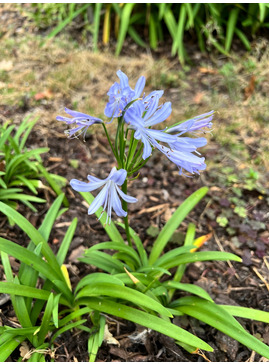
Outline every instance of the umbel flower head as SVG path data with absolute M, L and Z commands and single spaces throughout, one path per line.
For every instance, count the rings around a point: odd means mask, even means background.
M 144 88 L 145 84 L 145 77 L 143 76 L 140 77 L 137 82 L 134 90 L 133 91 L 129 85 L 128 76 L 120 70 L 118 69 L 117 74 L 120 80 L 120 83 L 116 82 L 113 84 L 107 94 L 109 97 L 109 101 L 105 107 L 104 114 L 108 117 L 113 119 L 115 117 L 120 117 L 127 104 L 134 100 L 139 98 Z
M 124 193 L 119 187 L 123 184 L 126 179 L 127 171 L 123 169 L 118 170 L 114 166 L 106 179 L 102 180 L 89 174 L 86 178 L 90 181 L 88 183 L 73 179 L 69 182 L 73 189 L 79 192 L 90 192 L 103 186 L 103 188 L 96 197 L 90 206 L 88 210 L 88 214 L 92 214 L 96 212 L 102 205 L 103 209 L 102 215 L 105 210 L 107 213 L 107 219 L 106 223 L 111 223 L 111 217 L 112 211 L 113 209 L 118 216 L 127 216 L 127 212 L 123 210 L 119 196 L 124 200 L 129 203 L 133 203 L 137 202 L 137 199 Z
M 82 134 L 84 139 L 87 131 L 90 126 L 96 123 L 101 123 L 104 121 L 100 119 L 83 113 L 71 110 L 67 108 L 65 108 L 65 112 L 73 117 L 69 118 L 69 117 L 56 116 L 56 120 L 61 121 L 63 121 L 70 125 L 70 124 L 74 124 L 75 127 L 73 129 L 69 129 L 65 131 L 66 135 L 67 133 L 70 139 L 73 135 L 73 137 L 77 137 Z

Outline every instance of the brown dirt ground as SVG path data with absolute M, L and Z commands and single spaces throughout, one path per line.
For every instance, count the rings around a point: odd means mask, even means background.
M 101 117 L 106 101 L 106 92 L 116 79 L 115 72 L 120 68 L 129 75 L 131 86 L 142 73 L 147 79 L 147 91 L 157 88 L 165 88 L 165 100 L 172 100 L 173 112 L 167 123 L 181 120 L 213 109 L 217 110 L 213 133 L 203 151 L 209 167 L 200 177 L 188 178 L 178 176 L 177 168 L 157 152 L 142 170 L 139 178 L 130 184 L 128 193 L 139 198 L 139 202 L 129 208 L 130 224 L 140 236 L 149 251 L 154 238 L 146 233 L 149 226 L 162 227 L 179 204 L 194 191 L 205 185 L 209 186 L 209 194 L 186 219 L 178 230 L 184 235 L 189 222 L 195 222 L 198 236 L 213 232 L 213 237 L 202 249 L 207 250 L 223 250 L 235 253 L 243 257 L 243 263 L 203 262 L 189 265 L 183 281 L 196 284 L 206 289 L 216 303 L 240 305 L 268 311 L 268 247 L 269 241 L 268 226 L 268 97 L 268 44 L 261 41 L 253 45 L 253 52 L 247 56 L 239 53 L 230 60 L 205 56 L 190 48 L 194 65 L 184 72 L 177 62 L 169 58 L 165 49 L 160 56 L 140 52 L 139 56 L 123 56 L 117 59 L 108 50 L 95 54 L 83 47 L 77 47 L 65 38 L 59 38 L 40 49 L 36 34 L 20 34 L 6 24 L 7 30 L 0 40 L 4 47 L 0 59 L 2 70 L 0 88 L 2 95 L 0 103 L 0 118 L 2 122 L 12 120 L 17 126 L 26 115 L 41 116 L 28 141 L 28 148 L 48 146 L 51 152 L 43 158 L 48 170 L 70 179 L 74 178 L 85 180 L 87 173 L 103 178 L 115 163 L 103 134 L 97 127 L 92 128 L 84 143 L 77 140 L 67 140 L 63 132 L 66 126 L 54 120 L 56 115 L 63 114 L 64 106 Z M 121 344 L 120 348 L 103 344 L 97 356 L 98 361 L 265 361 L 261 357 L 225 335 L 197 320 L 184 318 L 177 323 L 207 342 L 215 349 L 214 353 L 205 353 L 206 357 L 191 355 L 180 349 L 170 339 L 153 332 L 148 333 L 144 343 L 134 342 L 128 337 L 139 329 L 133 323 L 118 321 L 108 317 L 109 329 Z M 88 216 L 86 207 L 79 196 L 68 185 L 64 188 L 71 207 L 58 221 L 52 234 L 51 245 L 56 252 L 68 224 L 77 216 L 79 223 L 69 254 L 67 264 L 71 279 L 74 284 L 92 269 L 75 260 L 83 248 L 107 239 L 101 226 L 94 216 Z M 87 361 L 87 338 L 85 334 L 69 333 L 57 344 L 56 361 Z M 232 213 L 229 226 L 235 233 L 229 234 L 226 228 L 216 223 L 216 219 L 225 209 L 232 211 L 234 207 L 229 199 L 232 187 L 239 187 L 243 190 L 242 199 L 247 207 L 247 220 Z M 251 166 L 259 171 L 264 194 L 256 187 L 252 191 L 245 189 L 243 171 Z M 34 214 L 21 205 L 20 210 L 37 228 L 54 198 L 53 193 L 46 193 L 47 204 L 38 207 L 38 213 Z M 267 325 L 254 321 L 240 320 L 243 326 L 251 333 L 269 344 L 269 330 Z M 26 244 L 25 237 L 16 227 L 10 227 L 4 217 L 0 215 L 0 236 L 7 237 L 16 242 Z M 14 320 L 14 313 L 8 301 L 2 308 L 1 316 L 4 324 Z M 239 181 L 228 183 L 221 167 L 231 167 L 236 175 L 240 176 Z M 242 67 L 242 63 L 251 60 L 255 63 L 255 89 L 251 89 L 252 71 Z M 237 75 L 223 74 L 223 66 L 231 62 Z M 74 169 L 69 160 L 79 160 L 78 168 Z M 249 221 L 263 223 L 253 228 Z M 13 261 L 15 273 L 19 264 Z M 114 130 L 113 123 L 109 128 L 112 134 Z M 138 51 L 132 44 L 133 54 Z M 21 33 L 26 32 L 23 25 Z M 6 14 L 2 8 L 2 17 Z

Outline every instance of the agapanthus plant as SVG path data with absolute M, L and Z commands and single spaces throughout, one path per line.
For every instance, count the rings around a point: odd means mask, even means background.
M 206 145 L 207 139 L 199 134 L 211 132 L 214 110 L 180 123 L 169 125 L 163 124 L 172 113 L 171 102 L 161 103 L 162 90 L 157 90 L 146 95 L 143 91 L 146 79 L 141 75 L 133 90 L 129 85 L 128 77 L 121 71 L 117 71 L 120 82 L 115 82 L 108 91 L 109 100 L 105 108 L 105 116 L 109 118 L 108 123 L 113 122 L 117 117 L 117 127 L 114 140 L 106 129 L 106 122 L 88 116 L 89 120 L 84 120 L 85 114 L 67 110 L 74 119 L 56 117 L 70 124 L 75 124 L 75 128 L 69 131 L 69 135 L 73 135 L 80 131 L 85 133 L 92 124 L 101 123 L 116 161 L 116 165 L 104 180 L 88 175 L 88 182 L 79 181 L 74 179 L 70 181 L 72 188 L 81 193 L 89 205 L 88 214 L 95 213 L 100 220 L 111 241 L 96 244 L 86 251 L 83 257 L 78 259 L 87 264 L 93 265 L 107 273 L 94 273 L 83 278 L 76 288 L 78 298 L 83 297 L 79 302 L 96 311 L 118 316 L 145 325 L 171 337 L 170 318 L 162 314 L 162 321 L 158 321 L 151 310 L 145 312 L 133 309 L 131 304 L 127 311 L 123 304 L 126 298 L 125 293 L 132 293 L 128 301 L 135 300 L 150 298 L 152 302 L 160 304 L 174 316 L 188 315 L 199 319 L 223 332 L 264 356 L 269 357 L 269 348 L 248 333 L 233 316 L 238 316 L 252 319 L 258 315 L 260 321 L 269 322 L 268 313 L 241 307 L 217 305 L 203 289 L 194 285 L 181 283 L 186 264 L 198 261 L 213 260 L 242 260 L 233 254 L 224 252 L 195 252 L 208 238 L 209 234 L 195 239 L 195 226 L 190 223 L 183 246 L 165 252 L 165 248 L 173 234 L 187 215 L 207 192 L 206 186 L 195 192 L 177 209 L 161 231 L 148 254 L 139 237 L 129 225 L 128 216 L 128 203 L 135 203 L 137 198 L 127 195 L 128 179 L 135 178 L 140 168 L 144 166 L 155 150 L 162 153 L 179 168 L 179 174 L 190 176 L 198 174 L 206 168 L 205 159 L 197 150 Z M 199 349 L 213 350 L 182 331 L 179 339 L 175 342 L 191 353 L 199 353 Z M 125 229 L 128 246 L 112 220 L 112 209 L 120 217 L 124 217 L 124 224 L 116 222 Z M 174 297 L 175 292 L 187 292 L 193 295 L 188 297 Z M 95 199 L 89 192 L 102 187 Z M 112 256 L 102 251 L 108 249 L 116 251 Z M 178 332 L 179 326 L 173 325 L 173 333 Z M 160 280 L 164 275 L 169 276 L 169 280 Z
M 108 92 L 109 100 L 105 107 L 104 114 L 113 121 L 116 117 L 118 120 L 117 129 L 114 142 L 110 137 L 105 124 L 102 120 L 83 113 L 74 111 L 66 108 L 65 111 L 73 118 L 58 116 L 56 120 L 63 121 L 75 127 L 67 131 L 69 136 L 78 135 L 83 133 L 84 137 L 89 127 L 94 124 L 102 124 L 118 166 L 110 172 L 109 177 L 102 182 L 96 177 L 88 176 L 89 183 L 72 180 L 70 185 L 78 192 L 92 191 L 101 186 L 105 186 L 90 207 L 87 213 L 92 214 L 101 206 L 108 212 L 108 218 L 110 222 L 112 208 L 120 218 L 127 215 L 127 203 L 132 203 L 137 200 L 133 197 L 127 196 L 127 178 L 138 172 L 150 157 L 155 149 L 162 153 L 179 168 L 179 175 L 185 171 L 192 175 L 206 168 L 205 160 L 196 149 L 206 145 L 207 141 L 205 137 L 182 137 L 183 132 L 193 134 L 205 128 L 211 129 L 214 111 L 195 117 L 180 124 L 176 123 L 168 127 L 164 125 L 162 130 L 156 129 L 156 126 L 164 122 L 170 116 L 172 111 L 171 102 L 159 103 L 164 91 L 157 90 L 145 95 L 143 91 L 145 84 L 145 76 L 140 76 L 133 90 L 130 86 L 127 75 L 119 70 L 117 74 L 120 81 L 113 84 Z M 114 181 L 115 175 L 120 175 L 120 184 Z M 119 195 L 123 200 L 124 214 L 120 203 Z M 129 224 L 126 219 L 126 230 Z M 122 190 L 117 187 L 122 185 Z

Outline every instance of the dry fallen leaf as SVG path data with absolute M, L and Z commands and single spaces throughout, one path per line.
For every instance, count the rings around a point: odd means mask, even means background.
M 50 99 L 54 96 L 53 95 L 52 91 L 48 89 L 49 90 L 46 90 L 42 92 L 35 94 L 34 97 L 36 101 L 44 99 Z
M 21 357 L 24 359 L 22 360 L 28 360 L 30 358 L 31 354 L 30 350 L 26 342 L 22 342 L 22 343 L 19 349 Z
M 201 73 L 213 74 L 217 74 L 218 72 L 217 70 L 209 68 L 204 67 L 200 67 L 199 70 Z
M 249 80 L 249 85 L 245 88 L 244 92 L 245 96 L 245 100 L 246 100 L 251 97 L 254 91 L 255 87 L 256 77 L 253 75 L 252 74 L 250 81 Z
M 104 338 L 104 342 L 107 342 L 105 343 L 110 344 L 120 346 L 119 342 L 115 339 L 111 333 L 109 332 L 107 324 L 105 325 Z
M 196 104 L 200 104 L 204 96 L 204 93 L 203 92 L 199 92 L 194 96 L 193 100 Z

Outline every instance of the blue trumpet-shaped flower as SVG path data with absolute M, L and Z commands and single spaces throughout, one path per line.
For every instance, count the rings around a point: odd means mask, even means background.
M 64 132 L 68 135 L 70 139 L 72 136 L 77 137 L 83 133 L 84 140 L 87 131 L 90 126 L 96 123 L 101 123 L 104 121 L 100 119 L 83 113 L 71 110 L 67 108 L 65 108 L 65 112 L 73 117 L 69 118 L 69 117 L 56 116 L 56 120 L 61 121 L 63 121 L 70 125 L 71 124 L 75 124 L 75 128 L 67 130 Z
M 212 124 L 211 121 L 213 117 L 213 111 L 196 117 L 183 123 L 164 131 L 151 129 L 152 127 L 166 120 L 171 113 L 171 103 L 167 102 L 159 106 L 159 100 L 162 95 L 163 91 L 155 91 L 141 100 L 136 101 L 125 113 L 124 119 L 131 129 L 135 129 L 134 138 L 142 141 L 144 147 L 142 157 L 145 161 L 151 154 L 154 147 L 167 156 L 167 158 L 177 165 L 179 169 L 179 173 L 182 174 L 183 169 L 191 173 L 195 173 L 199 174 L 199 170 L 203 170 L 207 167 L 204 162 L 204 158 L 199 158 L 197 148 L 204 146 L 207 142 L 206 138 L 201 137 L 197 138 L 181 137 L 182 134 L 188 132 L 195 132 L 205 127 L 211 128 Z M 168 146 L 163 145 L 158 142 L 168 143 Z M 172 131 L 177 134 L 171 134 Z
M 158 107 L 159 95 L 154 94 L 148 102 L 138 100 L 131 107 L 126 110 L 124 117 L 125 122 L 131 126 L 129 127 L 135 130 L 134 139 L 141 140 L 144 145 L 143 153 L 142 157 L 145 161 L 151 154 L 153 147 L 156 147 L 157 141 L 160 141 L 168 143 L 176 143 L 177 137 L 173 135 L 170 135 L 160 130 L 151 129 L 151 127 L 163 121 L 170 115 L 171 111 L 171 104 L 169 101 L 160 107 Z
M 182 134 L 186 132 L 192 133 L 197 131 L 201 131 L 202 129 L 207 128 L 211 129 L 213 124 L 212 123 L 214 112 L 214 110 L 211 111 L 207 113 L 203 114 L 202 114 L 186 121 L 178 124 L 166 130 L 169 133 L 182 132 L 179 134 Z
M 113 84 L 107 94 L 109 97 L 109 101 L 105 108 L 104 113 L 107 117 L 112 118 L 121 116 L 123 111 L 128 103 L 140 97 L 145 85 L 145 77 L 143 76 L 140 77 L 137 82 L 134 90 L 131 89 L 128 82 L 128 77 L 120 69 L 117 73 L 121 83 L 116 82 Z
M 115 166 L 111 171 L 109 175 L 106 179 L 102 180 L 93 176 L 89 175 L 87 177 L 89 181 L 88 183 L 73 179 L 69 182 L 73 189 L 79 192 L 90 192 L 103 186 L 103 188 L 96 197 L 90 206 L 88 210 L 88 214 L 93 214 L 103 205 L 103 212 L 106 211 L 107 213 L 107 219 L 106 223 L 111 221 L 112 208 L 118 216 L 127 216 L 127 212 L 123 210 L 119 196 L 125 201 L 129 203 L 133 203 L 137 202 L 137 199 L 131 196 L 125 194 L 119 187 L 123 184 L 126 179 L 127 175 L 127 171 L 123 169 L 117 170 Z

